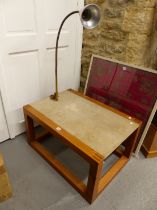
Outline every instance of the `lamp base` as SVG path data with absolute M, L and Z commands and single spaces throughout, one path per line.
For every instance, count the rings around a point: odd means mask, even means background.
M 57 93 L 52 94 L 54 95 L 50 95 L 50 99 L 53 100 L 58 101 L 58 97 L 59 98 Z

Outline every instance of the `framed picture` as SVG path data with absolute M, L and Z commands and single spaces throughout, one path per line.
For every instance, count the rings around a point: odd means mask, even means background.
M 136 154 L 138 153 L 148 129 L 157 107 L 156 103 L 157 99 L 157 71 L 132 65 L 103 57 L 95 55 L 92 55 L 91 61 L 87 78 L 84 94 L 89 96 L 99 101 L 117 109 L 133 117 L 140 119 L 143 123 L 141 133 L 137 142 L 136 149 Z

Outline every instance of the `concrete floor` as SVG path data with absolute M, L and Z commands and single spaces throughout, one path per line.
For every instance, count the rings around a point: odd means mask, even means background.
M 13 188 L 14 196 L 7 201 L 0 204 L 0 210 L 157 210 L 157 158 L 149 159 L 145 159 L 141 154 L 139 159 L 133 158 L 130 161 L 120 173 L 114 179 L 91 206 L 55 171 L 26 143 L 26 136 L 24 134 L 19 136 L 14 140 L 10 140 L 0 144 L 0 151 L 4 157 L 5 163 Z M 86 181 L 86 176 L 88 168 L 88 164 L 75 154 L 62 145 L 58 145 L 55 140 L 52 146 L 47 143 L 46 144 L 52 151 L 54 146 L 58 158 L 63 160 L 73 171 L 77 172 L 82 179 Z

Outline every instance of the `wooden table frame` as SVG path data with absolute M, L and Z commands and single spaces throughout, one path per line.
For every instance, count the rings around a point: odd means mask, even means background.
M 139 128 L 133 133 L 130 136 L 126 141 L 125 150 L 118 148 L 113 152 L 119 157 L 118 161 L 111 167 L 103 177 L 101 177 L 102 169 L 103 165 L 104 157 L 76 138 L 69 133 L 62 129 L 62 131 L 57 131 L 56 128 L 60 126 L 56 124 L 56 123 L 49 119 L 34 108 L 30 105 L 26 105 L 24 108 L 24 113 L 26 125 L 28 139 L 28 143 L 55 169 L 84 197 L 89 203 L 92 203 L 102 191 L 109 183 L 114 177 L 124 166 L 130 158 L 140 129 L 141 123 L 139 120 L 135 119 L 133 120 L 139 123 Z M 46 148 L 41 145 L 40 140 L 44 139 L 48 135 L 52 135 L 57 137 L 65 144 L 72 149 L 82 157 L 88 162 L 90 166 L 88 179 L 87 186 L 76 176 L 59 161 L 55 157 L 54 155 L 46 150 Z M 86 96 L 81 95 L 81 96 L 99 105 L 109 109 L 121 115 L 122 116 L 127 117 L 129 116 L 105 105 L 97 101 Z M 33 121 L 37 122 L 40 125 L 44 128 L 46 132 L 41 133 L 43 134 L 37 135 L 35 133 L 34 125 Z M 78 92 L 72 91 L 76 94 L 80 95 Z

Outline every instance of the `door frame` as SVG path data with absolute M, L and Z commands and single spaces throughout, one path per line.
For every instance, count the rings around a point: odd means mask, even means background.
M 77 84 L 75 88 L 77 90 L 79 89 L 80 83 L 81 66 L 81 54 L 83 39 L 82 41 L 83 37 L 83 27 L 80 20 L 80 16 L 78 14 L 77 17 L 77 21 L 78 23 L 76 27 L 76 31 L 77 37 L 75 41 L 76 50 L 75 63 L 75 70 L 76 84 Z M 78 0 L 77 2 L 77 6 L 79 11 L 84 7 L 84 0 Z M 79 81 L 78 79 L 79 77 Z
M 8 119 L 9 119 L 7 115 L 7 106 L 6 97 L 4 85 L 3 80 L 4 82 L 3 78 L 2 69 L 2 63 L 0 59 L 0 99 L 2 103 L 2 107 L 4 112 L 5 119 L 8 133 L 9 134 L 9 138 L 11 138 L 11 132 Z

